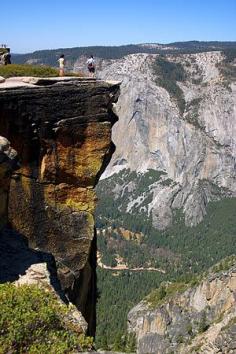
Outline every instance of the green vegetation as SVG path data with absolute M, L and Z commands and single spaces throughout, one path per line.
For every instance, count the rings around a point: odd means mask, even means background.
M 134 199 L 137 194 L 141 195 L 145 189 L 151 191 L 152 185 L 154 183 L 160 182 L 158 174 L 154 177 L 152 170 L 142 176 L 128 170 L 125 170 L 107 179 L 100 182 L 97 188 L 97 192 L 99 201 L 96 213 L 97 215 L 97 226 L 99 229 L 111 227 L 111 229 L 123 227 L 134 232 L 139 232 L 144 235 L 140 245 L 132 241 L 127 241 L 123 240 L 127 252 L 122 254 L 128 263 L 132 257 L 132 248 L 135 259 L 139 259 L 142 265 L 146 262 L 144 256 L 146 248 L 150 260 L 152 257 L 158 259 L 158 265 L 167 270 L 175 268 L 178 263 L 178 270 L 174 270 L 179 276 L 186 273 L 185 271 L 190 267 L 190 272 L 203 271 L 228 255 L 235 253 L 235 248 L 236 226 L 234 221 L 236 216 L 236 198 L 226 198 L 216 202 L 212 202 L 208 204 L 207 214 L 203 221 L 195 227 L 190 228 L 185 226 L 184 217 L 180 210 L 176 210 L 173 225 L 163 232 L 159 231 L 152 226 L 152 217 L 146 213 L 140 212 L 139 207 L 131 209 L 130 212 L 125 211 L 130 199 Z M 102 253 L 110 253 L 115 254 L 118 249 L 118 244 L 122 249 L 122 235 L 106 233 L 99 238 L 99 245 L 102 249 Z M 116 184 L 123 186 L 122 193 L 120 191 L 119 195 L 112 194 Z M 214 193 L 222 198 L 224 193 L 218 188 Z M 147 209 L 147 205 L 148 199 L 145 197 L 141 205 Z M 133 189 L 128 191 L 128 186 L 132 183 Z
M 130 268 L 154 266 L 152 267 L 158 267 L 159 265 L 156 255 L 152 255 L 152 250 L 145 246 L 141 248 L 139 242 L 132 240 L 133 241 L 127 240 L 122 236 L 122 233 L 119 229 L 115 231 L 111 230 L 110 232 L 106 231 L 104 235 L 99 238 L 99 250 L 102 255 L 102 261 L 105 265 L 114 267 L 118 264 L 115 260 L 117 253 L 121 258 L 125 259 L 126 263 Z
M 115 256 L 120 255 L 129 266 L 157 267 L 165 270 L 165 274 L 157 272 L 145 271 L 134 272 L 130 271 L 114 271 L 97 268 L 99 297 L 97 307 L 97 339 L 98 347 L 111 348 L 118 334 L 120 338 L 126 334 L 127 312 L 152 291 L 160 298 L 164 299 L 169 292 L 176 290 L 177 283 L 182 284 L 178 290 L 197 285 L 201 279 L 200 275 L 224 258 L 230 256 L 214 267 L 212 271 L 223 271 L 229 268 L 235 259 L 232 255 L 236 253 L 236 198 L 228 198 L 208 203 L 207 214 L 203 221 L 195 227 L 185 227 L 184 216 L 181 210 L 176 211 L 172 227 L 164 231 L 159 231 L 152 226 L 152 218 L 148 213 L 140 212 L 140 207 L 131 208 L 130 213 L 125 209 L 134 196 L 142 195 L 146 191 L 145 197 L 141 206 L 147 209 L 148 197 L 147 192 L 151 193 L 153 184 L 162 183 L 161 172 L 150 170 L 146 176 L 125 170 L 99 183 L 97 189 L 99 200 L 97 211 L 97 228 L 106 230 L 98 236 L 98 250 L 103 256 L 104 263 L 116 265 Z M 143 233 L 140 242 L 125 240 L 119 231 L 120 227 L 135 232 Z M 173 288 L 156 291 L 162 282 L 175 284 Z M 213 186 L 215 195 L 223 197 L 225 191 Z M 117 185 L 122 188 L 119 193 L 115 192 Z
M 236 48 L 229 48 L 231 49 L 227 49 L 223 50 L 223 54 L 225 55 L 225 62 L 228 63 L 233 63 L 235 61 L 236 57 Z
M 146 46 L 134 45 L 112 46 L 97 46 L 85 47 L 65 48 L 61 49 L 36 51 L 32 53 L 13 55 L 12 58 L 14 63 L 24 63 L 30 59 L 38 60 L 39 63 L 41 63 L 52 66 L 56 66 L 57 60 L 62 53 L 64 52 L 67 62 L 73 62 L 82 56 L 88 56 L 92 54 L 97 57 L 107 59 L 119 59 L 126 55 L 137 53 L 168 54 L 186 54 L 219 50 L 226 50 L 236 48 L 236 42 L 208 42 L 190 41 L 188 42 L 180 42 L 168 44 L 169 49 L 150 48 Z
M 202 97 L 198 97 L 198 98 L 193 99 L 186 105 L 186 109 L 188 110 L 192 108 L 196 108 L 198 111 L 201 101 L 202 103 Z
M 13 353 L 28 353 L 37 354 L 46 353 L 53 354 L 55 353 L 60 354 L 72 352 L 76 350 L 80 351 L 92 348 L 93 343 L 91 338 L 77 333 L 72 324 L 70 326 L 65 323 L 65 317 L 68 312 L 67 306 L 60 304 L 56 298 L 50 293 L 35 286 L 31 286 L 25 285 L 17 287 L 10 283 L 0 284 L 0 301 L 1 305 L 0 310 L 0 354 Z
M 163 186 L 169 186 L 173 184 L 174 182 L 172 179 L 168 178 L 166 179 L 164 179 L 159 183 Z
M 103 343 L 102 347 L 107 349 L 109 350 L 121 352 L 120 351 L 127 353 L 132 353 L 136 352 L 136 337 L 134 333 L 132 333 L 124 335 L 118 332 L 115 337 L 114 339 L 114 343 L 111 345 L 110 345 L 105 342 Z
M 116 220 L 113 224 L 109 221 L 114 220 L 120 217 L 121 222 L 118 224 L 120 226 L 132 223 L 132 227 L 127 229 L 134 231 L 144 232 L 147 231 L 145 221 L 148 222 L 148 218 L 147 218 L 143 208 L 147 207 L 148 203 L 151 202 L 152 196 L 152 185 L 160 180 L 161 176 L 166 174 L 162 171 L 157 171 L 150 169 L 144 174 L 135 172 L 129 170 L 123 170 L 110 178 L 100 182 L 97 191 L 99 201 L 96 212 L 97 220 L 97 227 L 101 228 L 112 225 L 117 226 Z M 142 194 L 143 200 L 138 205 L 134 204 L 130 209 L 130 213 L 125 213 L 130 202 L 140 197 Z M 116 196 L 108 192 L 113 190 L 117 185 L 123 186 L 123 193 Z M 107 214 L 103 214 L 105 210 Z
M 187 114 L 183 118 L 191 124 L 193 124 L 196 128 L 200 129 L 203 129 L 199 121 L 199 111 L 202 98 L 195 98 L 186 105 L 186 110 Z
M 225 258 L 221 261 L 212 267 L 210 270 L 212 273 L 225 272 L 229 270 L 232 266 L 236 264 L 236 257 L 235 255 L 231 255 Z
M 59 73 L 57 69 L 47 66 L 42 65 L 40 66 L 26 64 L 22 65 L 18 64 L 12 64 L 10 65 L 6 65 L 0 66 L 0 76 L 3 76 L 4 78 L 15 77 L 27 76 L 38 77 L 58 77 Z M 76 76 L 80 77 L 83 75 L 80 73 L 67 72 L 65 76 Z
M 47 66 L 42 66 L 26 65 L 28 64 L 23 65 L 11 64 L 12 65 L 8 65 L 0 66 L 0 76 L 2 76 L 6 78 L 18 76 L 24 76 L 43 77 L 54 77 L 58 76 L 58 70 L 55 69 Z
M 209 323 L 207 321 L 206 317 L 206 313 L 204 312 L 203 311 L 201 319 L 198 326 L 198 333 L 204 333 L 209 327 Z
M 163 273 L 145 272 L 135 272 L 125 271 L 117 272 L 98 268 L 97 270 L 98 288 L 97 316 L 96 347 L 97 349 L 101 348 L 109 350 L 116 350 L 118 344 L 122 345 L 123 341 L 123 336 L 127 336 L 126 329 L 127 315 L 130 310 L 149 293 L 160 285 L 164 278 Z
M 190 337 L 193 337 L 194 335 L 193 331 L 193 327 L 191 323 L 188 323 L 187 327 L 186 328 L 187 332 Z
M 173 283 L 162 283 L 159 288 L 152 291 L 145 299 L 145 301 L 149 303 L 148 304 L 150 308 L 154 308 L 169 300 L 173 296 L 184 292 L 191 285 L 181 282 L 175 282 Z
M 186 73 L 183 67 L 180 63 L 176 63 L 169 61 L 166 57 L 162 56 L 158 56 L 153 66 L 153 71 L 156 76 L 156 80 L 157 84 L 167 90 L 172 98 L 175 99 L 181 114 L 184 112 L 185 106 L 185 102 L 183 93 L 181 89 L 176 82 L 182 82 L 186 80 Z
M 225 80 L 225 86 L 229 88 L 230 83 L 235 81 L 236 79 L 236 68 L 235 64 L 236 58 L 236 48 L 230 48 L 232 49 L 227 49 L 223 51 L 225 58 L 222 62 L 218 64 L 218 67 L 221 73 Z

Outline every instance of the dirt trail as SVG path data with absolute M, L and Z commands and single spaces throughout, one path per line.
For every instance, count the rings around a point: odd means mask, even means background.
M 152 271 L 159 272 L 164 274 L 166 273 L 165 270 L 158 268 L 151 267 L 145 268 L 144 267 L 130 268 L 125 264 L 120 264 L 114 267 L 108 266 L 103 263 L 102 264 L 101 258 L 101 254 L 98 253 L 97 258 L 97 263 L 100 268 L 109 270 L 118 271 L 128 270 L 131 271 Z

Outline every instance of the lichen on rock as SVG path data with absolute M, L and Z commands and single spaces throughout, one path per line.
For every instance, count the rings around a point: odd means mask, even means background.
M 94 281 L 94 269 L 95 259 L 91 260 L 91 253 L 95 255 L 92 249 L 92 243 L 94 236 L 94 212 L 96 201 L 96 196 L 93 189 L 111 157 L 114 147 L 111 141 L 111 128 L 118 118 L 112 110 L 119 94 L 119 83 L 110 84 L 101 81 L 72 78 L 74 80 L 43 82 L 38 85 L 28 84 L 21 81 L 14 84 L 14 80 L 0 88 L 0 134 L 10 140 L 12 145 L 18 153 L 20 161 L 20 168 L 14 173 L 10 187 L 8 211 L 9 220 L 14 230 L 27 237 L 30 247 L 53 254 L 58 264 L 58 274 L 63 288 L 73 297 L 74 284 L 84 289 L 83 282 L 83 269 L 90 269 L 90 282 L 87 287 L 83 302 L 75 300 L 81 310 L 87 312 L 87 298 Z M 1 172 L 3 168 L 1 163 Z
M 17 162 L 17 152 L 10 146 L 10 142 L 5 138 L 1 136 L 0 137 L 0 228 L 6 224 L 8 217 L 7 218 L 8 197 L 10 182 L 11 175 L 15 168 L 16 168 Z

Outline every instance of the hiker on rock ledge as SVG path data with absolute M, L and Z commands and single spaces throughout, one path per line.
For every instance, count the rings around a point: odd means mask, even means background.
M 95 77 L 95 61 L 93 57 L 93 55 L 91 55 L 89 59 L 87 61 L 87 67 L 89 72 L 89 76 L 94 77 Z
M 62 54 L 58 60 L 59 64 L 59 76 L 61 77 L 65 75 L 64 69 L 65 67 L 65 63 L 64 54 Z
M 3 58 L 2 60 L 4 65 L 8 65 L 11 64 L 11 59 L 10 48 L 5 49 L 7 50 L 5 54 L 3 54 Z

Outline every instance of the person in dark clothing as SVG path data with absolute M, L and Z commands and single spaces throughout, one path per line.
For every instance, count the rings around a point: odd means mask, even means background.
M 91 55 L 89 59 L 87 61 L 87 66 L 89 73 L 90 76 L 95 77 L 95 61 L 93 55 Z
M 10 50 L 11 49 L 7 48 L 7 52 L 3 55 L 3 61 L 4 65 L 8 65 L 11 64 L 11 57 Z

